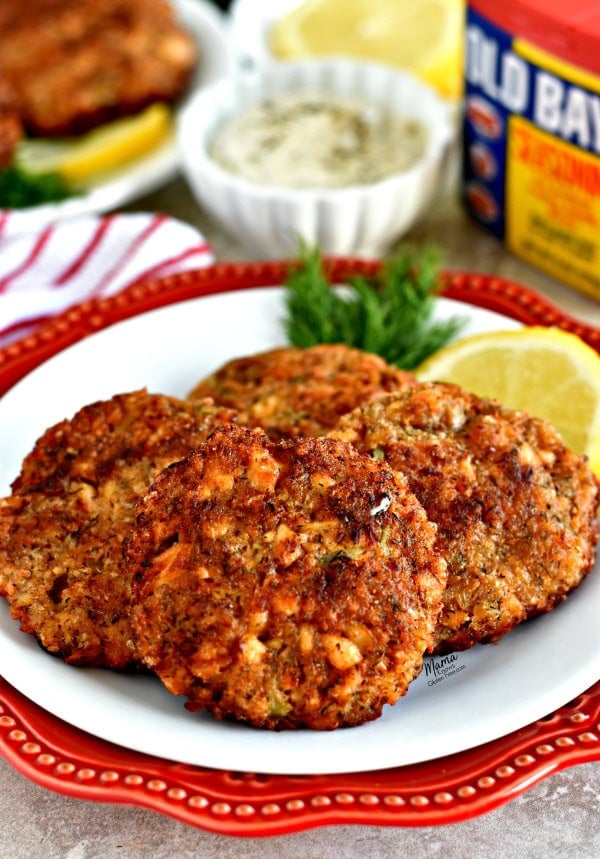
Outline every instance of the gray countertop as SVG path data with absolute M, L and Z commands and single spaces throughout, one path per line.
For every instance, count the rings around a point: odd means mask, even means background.
M 244 839 L 210 834 L 145 809 L 86 802 L 57 795 L 29 782 L 0 759 L 3 799 L 0 814 L 0 856 L 15 859 L 91 858 L 186 857 L 260 857 L 264 859 L 342 859 L 346 857 L 466 857 L 505 858 L 518 857 L 576 857 L 582 859 L 600 857 L 600 763 L 583 764 L 558 772 L 501 808 L 467 822 L 446 826 L 418 828 L 391 828 L 359 825 L 317 828 L 293 835 L 258 839 Z M 443 251 L 443 264 L 448 268 L 491 273 L 518 281 L 541 292 L 561 308 L 589 323 L 600 327 L 600 306 L 512 257 L 491 236 L 469 221 L 452 195 L 439 202 L 408 238 L 417 242 L 434 241 Z M 129 210 L 161 210 L 198 226 L 212 245 L 218 259 L 248 259 L 249 253 L 200 213 L 183 183 L 178 179 L 157 193 L 135 203 Z
M 600 764 L 585 764 L 553 776 L 505 806 L 482 817 L 450 826 L 419 828 L 381 828 L 370 826 L 343 826 L 315 829 L 289 836 L 255 839 L 244 839 L 210 834 L 143 809 L 98 804 L 60 797 L 24 780 L 0 759 L 3 797 L 0 832 L 0 856 L 10 859 L 186 859 L 191 856 L 206 859 L 331 859 L 395 859 L 399 857 L 442 857 L 446 859 L 571 859 L 596 859 L 600 854 Z

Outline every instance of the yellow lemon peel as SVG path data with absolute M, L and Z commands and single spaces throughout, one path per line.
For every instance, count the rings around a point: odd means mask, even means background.
M 588 456 L 594 473 L 600 474 L 600 355 L 574 334 L 555 328 L 531 326 L 512 331 L 495 332 L 465 337 L 440 350 L 420 366 L 415 373 L 420 380 L 453 382 L 478 395 L 497 399 L 507 407 L 525 410 L 552 423 L 572 450 Z
M 32 173 L 57 173 L 70 184 L 84 182 L 128 164 L 152 151 L 165 141 L 171 132 L 171 112 L 164 103 L 155 103 L 139 114 L 104 124 L 80 137 L 66 140 L 29 140 L 20 145 L 17 155 L 18 164 Z
M 274 22 L 269 34 L 270 47 L 277 58 L 291 60 L 322 56 L 348 56 L 360 59 L 383 62 L 408 70 L 433 87 L 444 97 L 458 100 L 462 91 L 462 62 L 465 8 L 465 0 L 356 0 L 307 0 Z

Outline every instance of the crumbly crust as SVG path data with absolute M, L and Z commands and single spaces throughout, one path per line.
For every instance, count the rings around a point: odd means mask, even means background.
M 274 443 L 262 431 L 228 426 L 215 431 L 209 440 L 186 458 L 160 474 L 143 503 L 127 547 L 128 560 L 135 577 L 133 621 L 138 651 L 171 693 L 187 696 L 189 710 L 209 709 L 219 718 L 232 717 L 259 727 L 332 729 L 378 718 L 384 705 L 396 703 L 420 669 L 424 651 L 429 647 L 445 581 L 445 565 L 433 553 L 435 530 L 402 478 L 341 442 L 310 438 Z
M 0 501 L 0 590 L 8 599 L 12 616 L 19 621 L 23 630 L 36 636 L 44 648 L 74 664 L 97 665 L 120 669 L 137 664 L 129 620 L 130 577 L 122 559 L 122 542 L 135 518 L 136 503 L 144 495 L 158 471 L 185 455 L 217 426 L 235 417 L 234 413 L 206 402 L 192 403 L 139 390 L 84 407 L 74 417 L 46 430 L 24 462 L 20 474 L 13 484 L 13 495 Z
M 308 348 L 284 347 L 230 361 L 199 383 L 190 394 L 191 399 L 211 396 L 215 401 L 238 411 L 240 423 L 261 427 L 274 439 L 298 436 L 321 436 L 333 427 L 342 415 L 377 397 L 414 384 L 416 380 L 410 373 L 390 366 L 379 356 L 340 344 L 324 344 Z
M 553 609 L 592 570 L 598 533 L 597 518 L 600 487 L 586 460 L 570 451 L 550 424 L 525 413 L 504 408 L 499 403 L 477 397 L 451 384 L 429 383 L 383 399 L 345 417 L 331 435 L 355 445 L 403 474 L 432 521 L 438 525 L 437 548 L 448 564 L 448 583 L 435 635 L 434 652 L 441 653 L 469 648 L 478 642 L 495 642 L 525 619 Z

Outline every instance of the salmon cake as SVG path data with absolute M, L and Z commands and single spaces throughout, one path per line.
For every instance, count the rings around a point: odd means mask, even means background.
M 0 67 L 2 75 L 14 91 L 20 118 L 27 133 L 33 136 L 51 137 L 77 135 L 108 121 L 137 113 L 154 102 L 174 103 L 187 90 L 198 59 L 198 50 L 192 36 L 176 22 L 172 5 L 164 0 L 29 0 L 24 2 L 3 1 L 0 5 Z
M 232 360 L 198 383 L 189 396 L 195 398 L 212 397 L 216 402 L 239 411 L 239 423 L 263 428 L 272 439 L 300 436 L 320 436 L 335 426 L 340 416 L 377 397 L 415 383 L 414 375 L 389 365 L 379 356 L 340 344 L 325 344 L 308 348 L 284 347 Z
M 24 132 L 14 92 L 8 81 L 0 74 L 0 170 L 11 166 L 16 148 L 24 136 Z
M 122 541 L 134 520 L 136 503 L 146 493 L 156 473 L 187 453 L 206 438 L 215 427 L 234 418 L 234 413 L 206 402 L 193 403 L 143 391 L 137 391 L 85 406 L 71 419 L 62 421 L 46 431 L 26 458 L 13 486 L 13 494 L 0 502 L 0 591 L 8 600 L 13 618 L 19 621 L 23 630 L 36 636 L 44 648 L 71 663 L 123 669 L 136 664 L 129 619 L 130 578 L 122 560 Z
M 132 614 L 137 650 L 171 693 L 186 696 L 188 710 L 208 710 L 218 718 L 232 718 L 260 728 L 287 729 L 303 726 L 324 730 L 356 725 L 379 717 L 385 704 L 395 704 L 421 669 L 423 653 L 429 647 L 445 583 L 445 564 L 434 554 L 435 530 L 402 477 L 343 443 L 327 439 L 306 438 L 272 442 L 261 429 L 224 426 L 186 458 L 161 472 L 144 500 L 125 552 L 135 580 Z
M 478 397 L 447 383 L 425 383 L 372 404 L 343 418 L 331 437 L 346 441 L 403 474 L 431 520 L 438 525 L 437 548 L 448 564 L 448 581 L 431 651 L 440 654 L 468 648 L 479 642 L 495 642 L 522 621 L 551 610 L 576 588 L 593 567 L 597 538 L 598 482 L 585 459 L 569 451 L 551 424 L 520 411 L 508 410 L 497 402 Z

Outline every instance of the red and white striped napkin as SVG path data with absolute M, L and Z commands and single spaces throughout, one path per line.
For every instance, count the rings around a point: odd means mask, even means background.
M 202 234 L 192 226 L 162 214 L 147 213 L 85 216 L 52 224 L 29 234 L 11 235 L 0 219 L 0 348 L 30 333 L 42 321 L 85 299 L 112 295 L 135 283 L 151 277 L 162 277 L 180 271 L 208 266 L 214 262 L 212 251 Z

